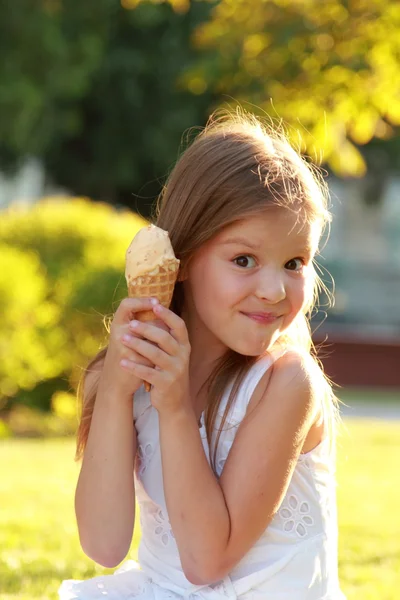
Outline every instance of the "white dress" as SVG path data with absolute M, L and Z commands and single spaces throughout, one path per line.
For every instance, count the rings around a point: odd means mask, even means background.
M 83 581 L 69 580 L 63 581 L 59 589 L 60 600 L 179 600 L 183 599 L 204 600 L 345 600 L 338 581 L 337 548 L 336 488 L 334 462 L 330 457 L 327 438 L 311 451 L 300 456 L 295 468 L 286 494 L 279 509 L 263 534 L 227 577 L 216 584 L 201 586 L 191 584 L 183 573 L 177 547 L 168 517 L 162 482 L 162 473 L 157 410 L 150 404 L 150 396 L 142 387 L 135 393 L 134 416 L 138 437 L 138 457 L 135 470 L 137 499 L 140 507 L 141 539 L 138 552 L 138 563 L 129 560 L 113 574 L 101 576 Z M 248 403 L 263 374 L 284 351 L 280 350 L 258 360 L 248 373 L 238 393 L 237 400 L 229 415 L 221 435 L 216 460 L 217 474 L 221 474 L 238 427 L 245 414 Z M 203 416 L 200 431 L 206 456 L 210 460 Z M 219 410 L 220 419 L 232 386 L 225 391 Z

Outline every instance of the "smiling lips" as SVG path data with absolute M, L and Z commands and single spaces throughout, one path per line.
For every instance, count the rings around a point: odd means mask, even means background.
M 241 313 L 259 323 L 265 324 L 269 324 L 275 322 L 279 317 L 279 316 L 272 313 Z

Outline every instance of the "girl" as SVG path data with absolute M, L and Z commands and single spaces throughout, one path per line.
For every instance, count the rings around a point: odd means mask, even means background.
M 63 581 L 59 591 L 61 600 L 157 600 L 178 599 L 342 600 L 337 571 L 337 530 L 335 488 L 335 435 L 339 406 L 314 354 L 306 316 L 312 308 L 318 282 L 313 263 L 325 224 L 329 221 L 324 185 L 281 134 L 267 130 L 257 118 L 240 111 L 216 114 L 179 159 L 159 199 L 155 224 L 168 231 L 174 251 L 181 264 L 170 311 L 160 306 L 155 299 L 123 299 L 111 324 L 109 344 L 88 366 L 83 387 L 83 412 L 78 434 L 77 457 L 84 455 L 76 492 L 76 515 L 82 548 L 89 557 L 109 569 L 121 563 L 130 547 L 135 522 L 135 498 L 140 505 L 141 539 L 138 564 L 129 561 L 114 574 L 83 581 Z M 135 320 L 135 314 L 152 306 L 158 321 L 142 323 Z M 143 380 L 153 384 L 149 394 L 144 390 Z

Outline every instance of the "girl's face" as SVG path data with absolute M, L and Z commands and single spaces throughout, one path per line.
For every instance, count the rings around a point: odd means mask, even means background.
M 296 214 L 282 208 L 274 207 L 259 216 L 247 218 L 227 227 L 201 248 L 190 261 L 185 274 L 185 305 L 183 316 L 187 326 L 192 347 L 199 351 L 208 349 L 215 358 L 229 348 L 243 355 L 257 356 L 267 349 L 289 326 L 302 309 L 312 293 L 314 279 L 313 275 L 312 260 L 317 247 L 320 231 L 320 226 L 297 222 Z

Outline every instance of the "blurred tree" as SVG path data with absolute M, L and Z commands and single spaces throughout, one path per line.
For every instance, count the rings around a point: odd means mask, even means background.
M 161 179 L 174 164 L 183 131 L 194 124 L 203 122 L 212 96 L 208 94 L 194 101 L 191 92 L 177 87 L 177 78 L 194 60 L 195 53 L 190 47 L 190 34 L 209 11 L 209 4 L 197 3 L 185 14 L 176 13 L 168 6 L 143 5 L 134 11 L 115 10 L 109 29 L 108 38 L 104 54 L 92 78 L 90 89 L 81 102 L 78 108 L 83 127 L 77 135 L 54 139 L 45 154 L 46 164 L 57 180 L 70 189 L 76 189 L 75 181 L 79 181 L 79 192 L 93 197 L 106 199 L 112 202 L 122 202 L 148 216 L 153 199 L 160 191 Z M 136 206 L 133 194 L 134 190 L 142 197 Z
M 114 0 L 90 0 L 65 3 L 60 0 L 17 0 L 0 4 L 0 51 L 7 60 L 0 62 L 0 165 L 14 167 L 26 154 L 42 157 L 48 172 L 57 184 L 93 198 L 125 203 L 132 207 L 134 191 L 142 192 L 141 187 L 147 184 L 143 193 L 151 201 L 138 203 L 140 212 L 148 217 L 151 202 L 160 189 L 159 177 L 165 175 L 174 162 L 183 131 L 194 124 L 203 122 L 212 96 L 208 94 L 194 99 L 191 92 L 177 87 L 176 82 L 179 74 L 190 65 L 196 53 L 190 46 L 190 35 L 197 25 L 206 18 L 210 10 L 209 2 L 197 2 L 184 13 L 175 12 L 169 5 L 144 5 L 131 12 Z
M 364 175 L 366 163 L 364 148 L 373 140 L 387 140 L 393 135 L 393 128 L 400 124 L 400 3 L 390 0 L 281 0 L 135 0 L 90 0 L 65 3 L 60 0 L 8 0 L 0 4 L 0 49 L 5 60 L 0 63 L 0 161 L 12 163 L 28 153 L 41 157 L 56 182 L 79 194 L 133 205 L 133 191 L 145 197 L 139 201 L 139 210 L 147 217 L 152 199 L 160 191 L 160 180 L 174 163 L 182 132 L 190 126 L 204 124 L 207 114 L 229 97 L 254 111 L 283 119 L 295 144 L 317 161 L 323 160 L 339 175 Z M 397 152 L 398 144 L 390 144 L 390 152 Z M 378 152 L 386 153 L 386 144 L 381 144 Z M 368 164 L 375 164 L 372 152 Z
M 7 157 L 10 163 L 26 155 L 42 155 L 55 138 L 62 138 L 81 131 L 82 124 L 76 102 L 86 96 L 91 85 L 91 78 L 104 54 L 108 37 L 109 22 L 112 17 L 112 4 L 106 0 L 90 1 L 84 3 L 72 2 L 67 11 L 60 0 L 45 0 L 41 2 L 34 0 L 7 1 L 0 3 L 0 51 L 3 58 L 0 64 L 0 104 L 2 117 L 0 121 L 0 146 L 3 167 Z
M 400 173 L 400 127 L 397 127 L 393 137 L 387 140 L 375 138 L 369 143 L 360 149 L 365 159 L 367 167 L 367 175 L 363 182 L 363 195 L 366 205 L 372 205 L 377 204 L 383 199 L 390 181 L 390 173 Z
M 215 108 L 223 95 L 227 94 L 245 105 L 252 103 L 251 109 L 259 114 L 261 110 L 274 118 L 283 119 L 293 140 L 317 162 L 322 158 L 339 175 L 365 175 L 366 163 L 359 147 L 368 144 L 374 137 L 386 140 L 394 134 L 393 126 L 400 125 L 400 4 L 393 0 L 287 0 L 219 0 L 213 10 L 210 20 L 198 26 L 194 34 L 195 47 L 202 51 L 196 63 L 181 76 L 181 83 L 195 94 L 211 91 L 218 99 L 211 108 Z M 177 9 L 186 3 L 179 0 L 164 0 Z M 150 0 L 125 0 L 134 7 Z M 398 146 L 390 145 L 390 152 L 397 150 Z

